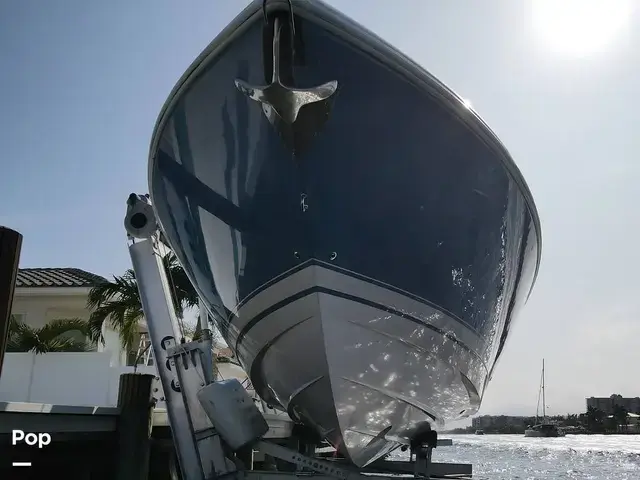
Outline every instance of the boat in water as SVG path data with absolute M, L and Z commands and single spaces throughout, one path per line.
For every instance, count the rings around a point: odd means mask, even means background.
M 468 104 L 410 59 L 334 9 L 317 0 L 254 1 L 203 51 L 174 88 L 161 112 L 153 134 L 150 156 L 150 193 L 163 233 L 262 400 L 317 432 L 357 466 L 363 466 L 408 443 L 419 429 L 476 413 L 516 316 L 530 294 L 540 263 L 541 226 L 530 190 L 504 146 Z
M 530 427 L 525 430 L 525 437 L 544 437 L 548 438 L 559 437 L 564 437 L 565 435 L 564 431 L 557 425 L 552 423 L 544 422 Z
M 525 437 L 561 437 L 565 436 L 564 430 L 556 424 L 548 421 L 546 414 L 545 374 L 545 364 L 543 358 L 541 379 L 538 402 L 538 407 L 536 413 L 536 418 L 538 418 L 540 399 L 542 400 L 542 418 L 541 422 L 535 425 L 527 427 L 525 430 Z
M 476 430 L 475 431 L 475 435 L 484 435 L 484 430 L 480 429 Z

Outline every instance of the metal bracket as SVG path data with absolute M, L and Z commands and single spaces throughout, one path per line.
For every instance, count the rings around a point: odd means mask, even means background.
M 368 478 L 356 471 L 341 467 L 332 462 L 311 457 L 306 456 L 289 449 L 267 441 L 260 441 L 256 444 L 255 448 L 266 454 L 283 460 L 293 464 L 303 469 L 311 470 L 323 474 L 328 475 L 340 480 L 364 480 Z
M 177 344 L 174 338 L 167 338 L 161 343 L 167 354 L 167 366 L 173 375 L 174 379 L 171 386 L 180 392 L 191 421 L 194 437 L 205 472 L 206 477 L 223 475 L 236 470 L 234 463 L 226 458 L 222 441 L 202 407 L 196 395 L 201 388 L 213 382 L 213 372 L 210 340 L 189 342 Z
M 431 429 L 430 424 L 424 423 L 417 428 L 411 441 L 410 448 L 410 459 L 415 460 L 414 465 L 414 477 L 430 480 L 430 473 L 432 461 L 432 450 L 438 446 L 438 439 L 437 432 Z

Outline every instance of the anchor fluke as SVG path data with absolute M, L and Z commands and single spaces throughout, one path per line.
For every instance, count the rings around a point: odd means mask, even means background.
M 259 103 L 267 119 L 276 129 L 287 146 L 296 154 L 300 153 L 319 132 L 328 118 L 331 107 L 329 99 L 337 92 L 338 82 L 334 80 L 315 87 L 302 89 L 285 85 L 282 80 L 283 72 L 287 72 L 288 83 L 292 81 L 292 66 L 289 56 L 281 55 L 281 48 L 293 48 L 293 41 L 281 43 L 283 23 L 281 18 L 275 17 L 273 26 L 271 74 L 271 84 L 263 86 L 254 86 L 241 79 L 235 79 L 235 87 L 246 96 L 252 100 Z M 290 32 L 294 31 L 293 25 L 289 25 Z
M 260 103 L 265 114 L 269 120 L 273 123 L 273 116 L 276 115 L 287 124 L 292 125 L 298 118 L 299 112 L 302 107 L 309 104 L 323 101 L 329 99 L 337 90 L 338 81 L 331 81 L 319 86 L 308 89 L 298 89 L 287 87 L 277 79 L 271 85 L 256 87 L 250 85 L 242 80 L 236 79 L 235 82 L 237 88 L 248 97 L 253 100 Z

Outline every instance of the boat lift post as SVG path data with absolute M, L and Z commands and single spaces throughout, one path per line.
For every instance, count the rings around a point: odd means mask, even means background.
M 210 480 L 224 476 L 232 480 L 294 480 L 301 472 L 251 470 L 254 465 L 244 465 L 237 453 L 250 448 L 292 464 L 313 480 L 369 480 L 364 472 L 390 474 L 395 476 L 379 476 L 380 480 L 397 480 L 397 474 L 412 474 L 417 478 L 471 478 L 471 464 L 438 464 L 431 461 L 431 449 L 446 442 L 439 442 L 435 431 L 422 432 L 422 437 L 414 438 L 411 447 L 411 459 L 416 461 L 402 462 L 379 460 L 361 470 L 340 460 L 328 460 L 304 455 L 304 446 L 296 451 L 262 439 L 269 429 L 267 422 L 238 379 L 215 381 L 213 373 L 212 336 L 205 330 L 200 340 L 186 341 L 178 323 L 173 298 L 163 261 L 169 247 L 162 240 L 162 236 L 149 195 L 130 194 L 124 223 L 130 242 L 129 250 L 147 324 L 155 362 L 164 392 L 167 411 L 182 480 Z M 207 317 L 201 313 L 201 323 Z
M 223 455 L 221 441 L 196 397 L 197 390 L 213 381 L 213 362 L 203 360 L 211 357 L 211 336 L 201 341 L 187 343 L 181 333 L 177 319 L 169 284 L 163 264 L 163 246 L 153 210 L 148 197 L 131 194 L 128 199 L 125 226 L 131 243 L 129 249 L 152 345 L 155 363 L 162 384 L 179 466 L 183 480 L 207 480 L 228 471 L 231 467 Z

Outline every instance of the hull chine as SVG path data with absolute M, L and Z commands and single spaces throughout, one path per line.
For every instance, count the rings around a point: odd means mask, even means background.
M 474 412 L 478 409 L 477 393 L 470 395 L 468 383 L 473 381 L 474 393 L 484 383 L 488 370 L 473 349 L 481 349 L 482 343 L 478 336 L 463 330 L 468 328 L 427 305 L 356 278 L 314 264 L 293 274 L 296 278 L 285 278 L 256 295 L 239 310 L 239 318 L 260 318 L 259 322 L 231 327 L 242 332 L 236 340 L 238 357 L 251 373 L 252 383 L 261 396 L 279 404 L 293 419 L 310 425 L 356 465 L 365 465 L 409 441 L 414 425 L 426 422 L 436 424 Z M 389 313 L 390 307 L 375 303 L 372 299 L 386 298 L 394 305 L 403 307 L 404 314 Z M 455 336 L 456 330 L 463 339 L 474 341 L 470 347 Z

